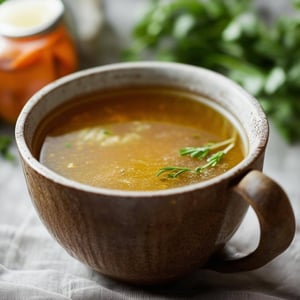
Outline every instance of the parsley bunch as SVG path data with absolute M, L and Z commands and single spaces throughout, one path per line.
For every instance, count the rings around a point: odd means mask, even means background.
M 139 23 L 134 28 L 132 45 L 125 52 L 125 60 L 137 60 L 150 59 L 179 62 L 209 68 L 225 75 L 238 83 L 259 100 L 267 114 L 287 141 L 291 143 L 300 141 L 300 14 L 300 0 L 295 0 L 295 14 L 291 16 L 280 16 L 272 25 L 266 24 L 255 9 L 252 2 L 248 0 L 216 0 L 212 1 L 202 0 L 154 0 L 150 8 Z

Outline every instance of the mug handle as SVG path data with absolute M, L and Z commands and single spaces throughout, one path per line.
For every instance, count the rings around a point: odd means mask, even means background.
M 250 254 L 242 258 L 234 259 L 225 251 L 222 256 L 213 258 L 208 268 L 219 272 L 229 273 L 245 271 L 249 271 L 261 267 L 269 262 L 284 251 L 288 247 L 292 241 L 295 233 L 295 219 L 293 211 L 287 196 L 279 185 L 261 172 L 256 170 L 252 170 L 242 178 L 238 184 L 233 187 L 233 193 L 236 193 L 251 205 L 258 218 L 260 229 L 260 239 L 257 248 Z

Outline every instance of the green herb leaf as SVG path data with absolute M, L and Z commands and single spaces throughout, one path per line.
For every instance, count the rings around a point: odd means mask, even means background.
M 210 150 L 210 147 L 206 146 L 204 147 L 186 147 L 179 150 L 180 155 L 183 156 L 191 156 L 192 158 L 196 158 L 200 160 L 206 157 L 208 154 Z
M 230 150 L 234 147 L 235 143 L 234 144 L 235 138 L 233 138 L 217 143 L 210 143 L 202 147 L 184 147 L 179 150 L 179 154 L 182 156 L 189 156 L 198 160 L 202 160 L 206 158 L 206 163 L 200 166 L 193 169 L 187 167 L 173 166 L 169 166 L 161 168 L 156 175 L 159 176 L 164 173 L 167 173 L 167 178 L 176 178 L 180 175 L 187 172 L 200 173 L 204 170 L 211 167 L 215 167 Z M 207 158 L 207 157 L 210 152 L 226 145 L 226 148 L 217 152 L 213 154 Z
M 213 167 L 217 165 L 221 160 L 225 154 L 225 152 L 223 151 L 218 151 L 218 152 L 214 154 L 210 157 L 207 159 L 207 163 L 204 165 L 200 167 L 198 167 L 194 170 L 198 173 L 201 172 L 206 169 L 210 167 Z
M 191 172 L 192 170 L 192 169 L 184 167 L 177 167 L 167 166 L 169 167 L 164 167 L 160 169 L 156 175 L 159 176 L 162 174 L 167 172 L 168 174 L 167 176 L 170 178 L 176 178 L 180 175 L 186 172 Z
M 5 158 L 6 160 L 13 161 L 14 159 L 14 157 L 9 150 L 12 143 L 12 139 L 10 137 L 6 136 L 0 136 L 0 152 L 1 156 Z

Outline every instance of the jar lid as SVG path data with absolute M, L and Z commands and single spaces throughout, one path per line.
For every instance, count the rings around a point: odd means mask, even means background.
M 61 0 L 10 0 L 0 5 L 0 35 L 11 37 L 23 37 L 38 34 L 48 30 L 60 20 L 64 13 L 64 6 Z

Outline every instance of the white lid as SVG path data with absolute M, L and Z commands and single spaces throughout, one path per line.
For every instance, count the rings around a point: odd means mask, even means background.
M 12 37 L 21 37 L 33 35 L 44 31 L 56 23 L 62 16 L 64 12 L 64 6 L 61 0 L 9 0 L 0 5 L 0 35 Z

